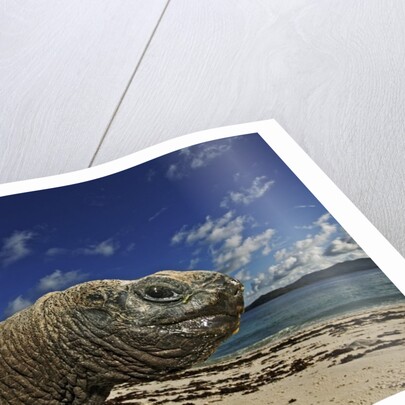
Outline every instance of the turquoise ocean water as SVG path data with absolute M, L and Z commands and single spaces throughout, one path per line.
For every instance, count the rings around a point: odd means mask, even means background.
M 380 269 L 377 268 L 341 276 L 318 282 L 313 284 L 290 292 L 251 310 L 242 316 L 239 334 L 234 335 L 228 340 L 222 344 L 212 358 L 216 358 L 228 355 L 240 350 L 249 348 L 261 342 L 265 339 L 281 337 L 312 323 L 338 317 L 347 314 L 370 308 L 389 304 L 405 302 L 405 298 Z

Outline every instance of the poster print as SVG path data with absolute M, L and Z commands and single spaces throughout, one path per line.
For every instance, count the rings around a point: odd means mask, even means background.
M 287 162 L 286 156 L 296 162 L 296 150 L 280 147 L 281 131 L 273 149 L 265 133 L 280 131 L 273 121 L 268 126 L 232 127 L 222 137 L 220 129 L 213 135 L 170 149 L 163 146 L 130 162 L 112 164 L 101 170 L 73 173 L 47 179 L 1 186 L 0 311 L 0 359 L 0 402 L 15 404 L 88 404 L 155 403 L 209 404 L 352 403 L 371 404 L 403 390 L 405 353 L 405 303 L 400 273 L 403 260 L 364 219 L 351 209 L 340 215 L 347 201 L 310 167 L 297 168 Z M 174 269 L 177 273 L 154 273 Z M 374 253 L 376 242 L 380 248 Z

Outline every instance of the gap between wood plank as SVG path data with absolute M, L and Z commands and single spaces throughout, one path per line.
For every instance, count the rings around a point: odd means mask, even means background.
M 117 105 L 107 126 L 102 136 L 94 154 L 88 166 L 88 168 L 92 166 L 100 150 L 102 144 L 105 139 L 108 132 L 124 99 L 141 64 L 148 48 L 149 47 L 156 32 L 159 26 L 168 7 L 171 0 L 168 0 L 166 3 L 164 8 L 150 37 L 148 41 L 132 74 L 126 87 L 125 88 L 123 93 L 119 100 Z

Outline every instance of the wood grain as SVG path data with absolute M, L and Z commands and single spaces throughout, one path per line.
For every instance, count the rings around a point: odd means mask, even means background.
M 95 160 L 96 164 L 122 156 L 169 138 L 199 130 L 262 119 L 275 118 L 400 251 L 405 254 L 405 220 L 403 213 L 405 198 L 405 140 L 404 136 L 405 78 L 403 71 L 405 63 L 405 3 L 400 0 L 357 0 L 349 2 L 332 0 L 254 1 L 172 0 L 163 19 Z
M 4 182 L 55 174 L 87 167 L 139 60 L 166 4 L 166 0 L 121 0 L 117 1 L 99 0 L 54 1 L 50 0 L 1 1 L 0 11 L 0 181 Z

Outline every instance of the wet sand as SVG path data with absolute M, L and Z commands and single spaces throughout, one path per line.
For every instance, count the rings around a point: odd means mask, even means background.
M 106 402 L 107 405 L 120 404 L 169 404 L 198 405 L 219 403 L 229 405 L 264 404 L 296 404 L 303 405 L 326 404 L 371 404 L 405 389 L 405 304 L 378 308 L 314 325 L 257 349 L 238 355 L 232 359 L 182 372 L 168 377 L 164 381 L 145 383 L 136 385 L 124 384 L 116 387 Z

